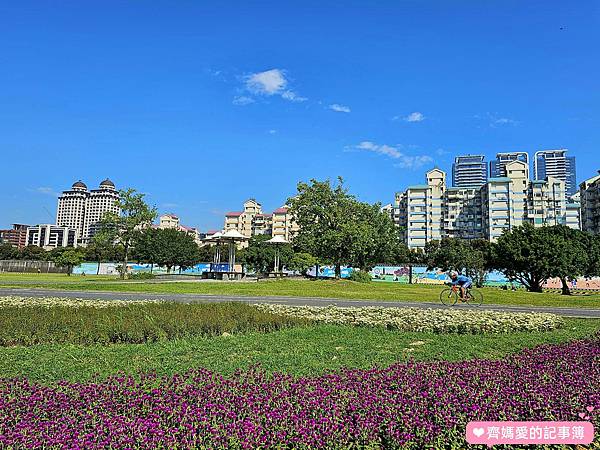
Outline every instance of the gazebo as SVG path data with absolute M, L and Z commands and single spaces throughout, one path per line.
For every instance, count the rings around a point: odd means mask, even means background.
M 211 236 L 205 238 L 204 241 L 209 243 L 210 244 L 214 243 L 215 245 L 216 243 L 213 259 L 213 263 L 216 264 L 220 264 L 220 260 L 221 258 L 219 245 L 222 241 L 220 239 L 223 233 L 219 231 L 217 232 Z
M 209 272 L 205 272 L 206 277 L 225 280 L 234 279 L 241 279 L 244 273 L 235 271 L 235 265 L 236 247 L 237 243 L 249 239 L 234 229 L 231 229 L 225 232 L 218 232 L 204 240 L 207 242 L 216 244 L 214 259 L 214 263 L 217 269 Z M 227 243 L 229 252 L 227 270 L 220 270 L 221 259 L 221 255 L 219 245 L 223 243 Z
M 275 246 L 274 273 L 276 277 L 280 272 L 279 268 L 280 264 L 280 246 L 289 242 L 282 237 L 283 236 L 277 235 L 264 242 Z

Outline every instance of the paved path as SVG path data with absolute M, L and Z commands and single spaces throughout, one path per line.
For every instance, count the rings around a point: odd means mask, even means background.
M 434 308 L 438 309 L 448 308 L 440 303 L 430 302 L 420 302 L 368 300 L 356 300 L 329 298 L 301 297 L 266 296 L 256 297 L 228 295 L 196 294 L 167 294 L 145 293 L 133 293 L 102 291 L 89 291 L 13 288 L 0 288 L 0 296 L 60 297 L 109 300 L 126 300 L 157 299 L 178 302 L 185 302 L 214 303 L 236 301 L 252 304 L 257 303 L 271 303 L 298 306 L 302 305 L 315 306 L 325 306 L 330 305 L 359 307 L 364 306 L 403 307 Z M 473 307 L 463 304 L 458 305 L 453 308 L 521 312 L 546 312 L 558 314 L 563 316 L 589 318 L 600 318 L 600 309 L 553 307 L 537 307 L 496 305 L 484 303 L 481 307 Z

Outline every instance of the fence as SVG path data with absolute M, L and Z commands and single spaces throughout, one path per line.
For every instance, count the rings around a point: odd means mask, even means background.
M 0 260 L 0 272 L 9 272 L 32 273 L 67 273 L 68 269 L 65 267 L 57 267 L 54 262 L 46 261 L 13 260 Z

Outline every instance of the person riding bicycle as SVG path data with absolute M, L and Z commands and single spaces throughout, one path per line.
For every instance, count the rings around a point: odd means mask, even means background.
M 459 274 L 455 271 L 450 271 L 451 285 L 460 287 L 460 295 L 461 301 L 465 299 L 466 290 L 472 287 L 472 279 L 466 276 Z

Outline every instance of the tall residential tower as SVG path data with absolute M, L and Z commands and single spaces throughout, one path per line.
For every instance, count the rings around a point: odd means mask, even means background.
M 547 177 L 554 177 L 564 182 L 566 187 L 567 195 L 570 196 L 574 195 L 578 189 L 576 178 L 576 170 L 575 157 L 568 157 L 566 148 L 557 150 L 549 150 L 539 151 L 535 153 L 534 162 L 534 178 L 541 181 Z
M 466 155 L 462 156 L 457 156 L 452 167 L 452 183 L 453 187 L 473 188 L 478 188 L 482 186 L 487 182 L 488 176 L 487 165 L 485 162 L 485 156 L 479 155 Z
M 529 157 L 527 152 L 507 152 L 505 153 L 497 153 L 495 160 L 490 161 L 490 170 L 489 174 L 490 178 L 498 178 L 506 176 L 505 168 L 508 163 L 514 161 L 519 161 L 523 162 L 529 166 Z
M 66 227 L 76 231 L 77 239 L 78 243 L 87 244 L 97 231 L 99 224 L 105 213 L 110 212 L 119 214 L 119 209 L 118 204 L 119 194 L 115 187 L 114 183 L 108 179 L 100 183 L 99 188 L 89 191 L 86 185 L 81 180 L 74 183 L 70 190 L 66 190 L 59 196 L 58 203 L 56 224 L 60 227 Z

